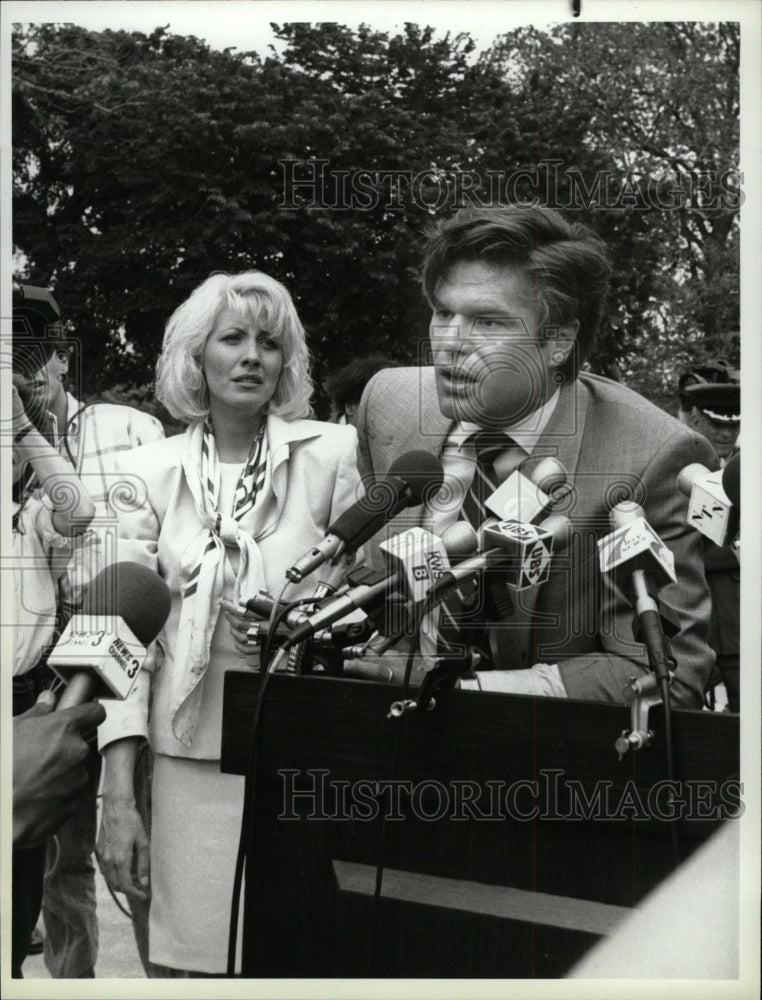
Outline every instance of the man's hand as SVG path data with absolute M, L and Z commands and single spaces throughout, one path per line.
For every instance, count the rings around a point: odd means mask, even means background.
M 26 848 L 41 843 L 59 827 L 77 808 L 81 795 L 87 784 L 86 760 L 88 753 L 86 739 L 105 718 L 105 711 L 100 704 L 92 702 L 54 713 L 55 699 L 51 692 L 43 692 L 38 703 L 25 713 L 13 718 L 13 848 Z
M 12 415 L 15 426 L 17 421 L 23 419 L 26 415 L 24 401 L 21 394 L 25 392 L 25 387 L 21 377 L 14 373 L 12 379 L 12 384 L 11 388 L 12 396 Z
M 12 401 L 12 414 L 14 435 L 17 435 L 34 426 L 33 422 L 26 409 L 32 401 L 29 387 L 20 375 L 13 373 L 11 389 Z

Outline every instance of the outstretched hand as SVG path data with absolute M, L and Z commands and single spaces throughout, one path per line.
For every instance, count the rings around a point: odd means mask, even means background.
M 51 692 L 45 690 L 35 706 L 13 719 L 13 848 L 34 846 L 44 841 L 76 810 L 88 779 L 85 763 L 88 755 L 87 739 L 105 718 L 105 710 L 96 701 L 54 712 L 55 698 Z

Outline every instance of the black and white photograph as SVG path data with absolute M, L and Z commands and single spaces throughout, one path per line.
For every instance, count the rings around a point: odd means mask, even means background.
M 760 444 L 762 401 L 761 5 L 743 0 L 686 3 L 249 0 L 5 2 L 0 9 L 0 225 L 2 846 L 0 986 L 4 997 L 446 997 L 757 998 L 760 994 Z

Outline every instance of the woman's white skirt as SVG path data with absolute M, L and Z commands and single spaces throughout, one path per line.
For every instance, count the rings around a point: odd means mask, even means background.
M 219 762 L 155 755 L 152 790 L 151 875 L 152 896 L 149 919 L 149 951 L 150 961 L 174 968 L 223 975 L 226 969 L 232 893 L 242 814 L 244 777 L 219 773 Z M 241 956 L 240 932 L 242 921 L 239 917 L 238 964 Z

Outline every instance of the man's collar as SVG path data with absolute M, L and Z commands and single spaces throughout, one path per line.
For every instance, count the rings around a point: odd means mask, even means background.
M 47 427 L 52 435 L 54 447 L 58 448 L 65 432 L 67 437 L 76 437 L 79 431 L 79 415 L 83 407 L 68 391 L 66 395 L 67 405 L 66 418 L 62 425 L 52 410 L 46 411 L 45 416 Z
M 538 409 L 529 414 L 523 419 L 513 424 L 502 427 L 500 431 L 510 438 L 530 455 L 533 451 L 538 439 L 540 438 L 557 407 L 560 395 L 560 390 L 556 390 L 552 396 Z M 450 434 L 450 439 L 460 447 L 471 437 L 482 429 L 478 424 L 463 421 L 456 424 Z

